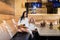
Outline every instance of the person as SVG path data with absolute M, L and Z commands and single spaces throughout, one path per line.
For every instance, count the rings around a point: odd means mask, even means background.
M 18 27 L 22 26 L 21 27 L 23 26 L 26 31 L 24 32 L 28 31 L 28 33 L 32 34 L 32 33 L 29 26 L 29 21 L 27 11 L 24 11 L 21 17 L 21 19 L 19 19 L 18 23 Z M 24 31 L 23 29 L 22 31 Z
M 45 27 L 46 25 L 46 23 L 44 19 L 42 23 L 41 22 L 41 27 Z
M 37 27 L 35 25 L 35 21 L 33 17 L 31 17 L 29 21 L 29 27 L 32 31 L 36 31 Z
M 53 23 L 51 21 L 49 27 L 50 25 L 50 29 L 53 29 Z
M 38 33 L 37 28 L 35 24 L 35 21 L 33 17 L 31 17 L 29 21 L 30 29 L 32 30 L 33 36 L 34 36 L 32 40 L 40 40 L 40 35 Z
M 21 17 L 18 21 L 18 25 L 17 23 L 18 27 L 18 30 L 16 34 L 15 34 L 11 40 L 29 40 L 30 34 L 28 30 L 29 30 L 28 26 L 29 28 L 29 24 L 28 21 L 29 23 L 28 16 L 28 15 L 26 11 L 24 11 Z
M 29 29 L 29 19 L 28 19 L 28 14 L 27 14 L 27 11 L 24 11 L 20 19 L 19 19 L 19 21 L 18 21 L 18 30 L 19 32 L 23 33 L 22 35 L 25 36 L 21 38 L 25 40 L 29 40 L 30 34 L 32 34 L 32 32 L 30 31 L 30 29 Z M 24 33 L 25 33 L 25 34 Z M 25 39 L 26 38 L 26 39 Z
M 35 33 L 33 33 L 33 31 L 36 31 L 37 28 L 36 29 L 35 22 L 32 16 L 30 19 L 28 19 L 28 14 L 27 14 L 27 11 L 24 11 L 21 17 L 21 19 L 19 19 L 19 21 L 18 21 L 18 26 L 20 28 L 20 27 L 24 26 L 25 30 L 21 30 L 25 32 L 30 33 L 32 37 L 31 38 L 29 38 L 29 40 L 34 40 L 35 38 L 34 37 L 35 37 Z M 21 25 L 23 25 L 21 26 Z M 32 38 L 32 39 L 31 39 Z M 34 38 L 34 39 L 33 39 Z M 36 39 L 37 40 L 37 39 Z

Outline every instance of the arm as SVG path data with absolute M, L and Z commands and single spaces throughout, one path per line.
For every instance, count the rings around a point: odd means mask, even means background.
M 24 22 L 23 24 L 23 20 L 22 23 L 19 19 L 18 24 L 18 30 L 20 30 L 22 32 L 27 32 L 28 31 L 27 28 L 26 29 Z

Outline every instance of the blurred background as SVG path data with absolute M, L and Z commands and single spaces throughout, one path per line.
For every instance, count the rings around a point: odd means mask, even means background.
M 28 16 L 29 18 L 32 17 L 35 19 L 36 26 L 37 24 L 39 27 L 40 21 L 41 23 L 44 19 L 47 23 L 48 24 L 51 22 L 53 22 L 53 24 L 57 25 L 57 26 L 53 28 L 56 28 L 59 24 L 60 16 L 60 0 L 0 0 L 0 40 L 10 40 L 14 35 L 17 31 L 17 27 L 16 29 L 17 25 L 16 25 L 23 12 L 26 10 L 28 12 Z M 56 30 L 58 30 L 57 28 Z

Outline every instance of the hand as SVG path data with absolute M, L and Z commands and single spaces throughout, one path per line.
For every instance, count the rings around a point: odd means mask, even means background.
M 29 31 L 25 28 L 21 28 L 21 31 L 23 32 L 27 32 Z

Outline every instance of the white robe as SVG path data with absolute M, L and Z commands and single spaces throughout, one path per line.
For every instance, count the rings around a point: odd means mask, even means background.
M 29 29 L 27 29 L 30 34 L 32 34 L 32 30 L 35 30 L 36 28 L 34 24 L 30 23 L 29 24 L 29 20 L 30 19 L 26 18 L 21 20 L 19 18 L 18 25 L 25 24 L 25 26 Z

